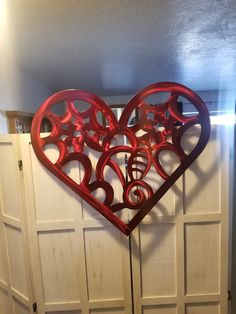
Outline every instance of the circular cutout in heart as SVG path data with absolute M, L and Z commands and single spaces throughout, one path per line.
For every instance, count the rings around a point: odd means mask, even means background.
M 125 107 L 118 122 L 111 108 L 98 96 L 82 90 L 65 90 L 57 93 L 48 98 L 37 111 L 33 120 L 31 134 L 32 143 L 36 156 L 46 168 L 105 217 L 121 231 L 128 236 L 199 155 L 206 145 L 210 134 L 210 122 L 207 107 L 198 95 L 186 87 L 177 83 L 165 82 L 151 85 L 137 93 Z M 200 125 L 200 133 L 198 141 L 190 151 L 186 151 L 183 145 L 183 134 L 194 125 Z M 65 170 L 66 166 L 75 160 L 83 168 L 82 177 L 79 181 L 72 179 Z M 183 115 L 178 105 L 183 97 L 191 103 L 196 113 L 192 116 Z M 55 144 L 59 153 L 56 161 L 50 161 L 45 152 L 45 147 L 49 144 Z M 113 173 L 120 185 L 121 194 L 119 200 L 115 197 L 116 190 L 106 175 L 107 169 Z M 125 209 L 135 210 L 135 216 L 127 223 L 121 220 L 116 213 Z M 41 137 L 40 132 L 42 122 L 46 117 L 52 125 L 52 132 L 46 137 Z M 149 98 L 158 96 L 164 93 L 169 93 L 166 100 L 155 103 Z M 100 188 L 106 196 L 102 201 L 93 195 Z M 178 161 L 178 166 L 173 169 L 165 165 L 173 166 L 173 158 Z M 150 182 L 149 172 L 155 173 L 156 180 Z M 91 152 L 95 152 L 98 157 L 96 163 L 91 157 Z M 61 115 L 55 112 L 59 111 L 65 106 L 65 112 Z M 117 139 L 121 134 L 123 139 L 121 144 Z M 159 185 L 155 187 L 155 181 L 159 181 Z M 122 154 L 123 158 L 117 158 Z

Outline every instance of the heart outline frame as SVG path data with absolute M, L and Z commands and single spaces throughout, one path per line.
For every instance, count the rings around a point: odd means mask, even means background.
M 171 82 L 164 82 L 151 84 L 137 93 L 127 104 L 118 122 L 111 109 L 104 101 L 94 94 L 81 90 L 65 90 L 57 93 L 48 98 L 37 111 L 32 122 L 31 137 L 32 143 L 36 156 L 44 166 L 77 194 L 85 200 L 121 231 L 128 236 L 132 231 L 158 202 L 162 197 L 200 154 L 207 144 L 210 134 L 210 123 L 209 114 L 206 106 L 200 97 L 194 92 L 183 85 Z M 111 192 L 108 182 L 104 182 L 101 167 L 112 161 L 108 157 L 111 152 L 110 143 L 113 137 L 117 134 L 121 134 L 128 135 L 131 140 L 131 153 L 136 150 L 132 158 L 135 159 L 140 143 L 140 139 L 137 143 L 134 133 L 134 129 L 128 127 L 129 117 L 136 108 L 142 108 L 145 114 L 153 109 L 144 102 L 147 97 L 162 92 L 166 92 L 172 94 L 164 105 L 164 109 L 157 112 L 155 110 L 155 117 L 167 121 L 164 110 L 168 107 L 171 123 L 169 133 L 175 132 L 175 141 L 171 144 L 165 142 L 161 142 L 156 145 L 157 151 L 154 159 L 149 155 L 148 159 L 152 158 L 152 162 L 155 161 L 155 167 L 165 179 L 164 183 L 141 204 L 138 211 L 128 224 L 118 218 L 107 204 L 98 200 L 90 192 L 99 187 Z M 167 177 L 162 173 L 161 166 L 158 162 L 158 155 L 161 150 L 171 150 L 181 158 L 180 165 Z M 187 155 L 183 155 L 183 150 L 181 147 L 181 139 L 186 130 L 198 123 L 201 127 L 201 132 L 198 142 L 192 151 Z M 78 184 L 62 171 L 63 166 L 69 161 L 77 159 L 86 167 L 85 174 L 81 184 Z M 101 160 L 99 165 L 96 170 L 97 182 L 90 183 L 91 173 L 92 170 L 87 157 L 83 153 L 83 146 L 84 144 L 102 152 Z M 96 119 L 91 120 L 92 130 L 98 130 L 94 137 L 88 136 L 88 125 L 83 124 L 83 119 L 90 115 L 96 115 L 99 110 L 107 118 L 109 125 L 103 129 L 97 124 Z M 198 112 L 198 115 L 188 118 L 177 111 L 176 107 L 177 99 L 180 95 L 192 103 Z M 44 152 L 44 146 L 52 143 L 58 146 L 60 153 L 59 158 L 55 164 L 48 159 Z M 52 124 L 52 131 L 47 138 L 40 138 L 40 129 L 42 121 L 46 116 Z M 60 119 L 51 112 L 51 108 L 63 100 L 67 102 L 67 111 Z M 80 100 L 88 102 L 92 109 L 87 110 L 87 114 L 75 112 L 74 104 L 75 100 Z M 58 139 L 64 133 L 72 138 L 76 152 L 72 153 L 68 153 L 68 148 L 63 141 Z M 87 132 L 85 138 L 85 143 L 79 143 L 78 139 L 84 137 L 81 135 L 76 139 L 72 136 L 76 130 L 83 133 Z M 68 124 L 73 116 L 77 119 L 74 124 L 69 123 L 69 127 L 66 131 L 62 127 L 63 122 Z M 96 137 L 106 134 L 102 146 Z M 128 194 L 127 189 L 124 193 L 124 204 L 127 204 Z M 142 152 L 147 152 L 151 149 L 146 149 L 147 141 L 142 141 L 146 146 L 141 148 Z M 122 146 L 113 149 L 117 152 L 127 149 Z M 183 123 L 180 127 L 173 127 L 175 121 Z M 142 128 L 142 121 L 138 127 Z M 130 184 L 135 183 L 134 178 Z M 112 164 L 115 170 L 116 165 Z

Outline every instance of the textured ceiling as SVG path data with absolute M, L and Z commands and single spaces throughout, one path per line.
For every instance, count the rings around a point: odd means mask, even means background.
M 16 0 L 8 1 L 8 5 L 8 19 L 11 39 L 14 49 L 14 57 L 19 67 L 54 90 L 69 88 L 83 88 L 102 95 L 130 94 L 147 85 L 156 81 L 174 81 L 185 84 L 196 90 L 236 89 L 236 0 L 230 0 L 129 0 Z

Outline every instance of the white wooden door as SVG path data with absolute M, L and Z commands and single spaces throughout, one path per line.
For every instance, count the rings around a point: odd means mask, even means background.
M 114 227 L 41 166 L 32 149 L 29 135 L 0 137 L 1 204 L 0 225 L 0 314 L 24 314 L 32 312 L 31 305 L 36 300 L 39 314 L 131 314 L 133 297 L 133 314 L 227 314 L 228 222 L 228 150 L 227 137 L 219 137 L 222 131 L 213 130 L 211 139 L 205 150 L 195 163 L 165 196 L 132 234 L 131 263 L 128 239 L 117 231 Z M 17 141 L 19 137 L 23 164 L 23 172 L 18 169 L 17 160 L 21 158 L 17 149 Z M 79 174 L 72 166 L 67 170 L 75 179 Z M 48 152 L 51 159 L 57 154 L 51 146 Z M 186 143 L 191 144 L 194 138 L 190 134 L 186 136 Z M 28 218 L 28 237 L 25 223 Z M 28 254 L 27 245 L 30 249 L 30 257 Z M 150 175 L 150 180 L 157 180 Z
M 27 246 L 26 218 L 23 210 L 24 206 L 22 184 L 22 174 L 18 166 L 18 152 L 17 137 L 12 135 L 0 136 L 0 314 L 27 314 L 32 313 L 32 305 L 33 301 L 30 275 L 29 258 Z
M 202 154 L 177 182 L 174 188 L 167 193 L 160 203 L 150 213 L 139 227 L 132 233 L 132 264 L 134 295 L 134 314 L 227 314 L 228 238 L 228 207 L 229 190 L 227 181 L 229 177 L 228 173 L 229 157 L 227 139 L 223 129 L 217 131 L 213 128 L 210 141 Z M 185 138 L 186 144 L 190 145 L 195 140 L 193 134 L 189 133 Z
M 38 310 L 39 314 L 119 314 L 132 313 L 132 304 L 130 278 L 130 262 L 128 238 L 122 234 L 99 214 L 91 208 L 43 167 L 37 159 L 33 151 L 29 135 L 21 135 L 21 149 L 23 153 L 24 179 L 26 194 L 27 211 L 29 216 L 30 234 L 31 256 L 33 267 L 33 278 Z M 80 172 L 73 168 L 73 164 L 67 169 L 69 174 L 77 181 Z M 48 156 L 52 158 L 56 157 L 56 150 L 51 146 L 47 151 Z

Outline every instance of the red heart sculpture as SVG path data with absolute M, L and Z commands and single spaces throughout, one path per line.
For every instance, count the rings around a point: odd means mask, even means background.
M 110 107 L 94 94 L 81 90 L 66 90 L 57 93 L 47 99 L 36 113 L 33 121 L 31 135 L 33 147 L 36 155 L 45 167 L 105 217 L 121 231 L 128 236 L 132 231 L 198 156 L 206 146 L 210 133 L 209 113 L 204 103 L 199 96 L 185 86 L 176 83 L 164 82 L 151 85 L 142 90 L 132 98 L 125 108 L 118 122 Z M 184 132 L 195 124 L 201 125 L 201 131 L 198 142 L 190 153 L 185 153 L 181 141 Z M 110 182 L 105 181 L 104 172 L 107 165 L 116 175 L 122 186 L 122 202 L 114 202 L 114 190 Z M 84 176 L 78 184 L 63 171 L 66 163 L 77 160 L 84 167 Z M 159 158 L 162 151 L 174 153 L 179 158 L 179 166 L 171 174 L 167 174 Z M 184 97 L 194 106 L 198 114 L 191 117 L 184 116 L 178 109 L 178 97 Z M 44 147 L 48 144 L 54 144 L 59 148 L 59 158 L 54 164 L 49 160 L 44 152 Z M 158 105 L 149 105 L 147 97 L 162 92 L 167 92 L 171 94 L 165 102 Z M 125 208 L 136 209 L 137 213 L 127 225 L 115 213 Z M 156 191 L 151 186 L 146 179 L 150 169 L 155 169 L 157 177 L 162 178 L 163 182 Z M 52 130 L 49 136 L 44 138 L 40 138 L 40 127 L 44 118 L 50 119 Z M 122 168 L 114 157 L 121 152 L 126 155 L 126 174 L 122 173 Z M 114 146 L 112 140 L 121 133 L 129 140 L 129 144 Z M 60 106 L 63 101 L 66 106 L 66 111 L 61 117 L 52 112 L 52 107 Z M 100 154 L 97 164 L 93 165 L 87 153 L 88 149 Z M 92 195 L 92 192 L 100 188 L 105 192 L 105 200 L 102 202 Z M 128 123 L 133 112 L 136 112 L 137 120 L 132 126 Z M 103 125 L 98 118 L 99 111 L 108 122 L 107 126 Z M 80 102 L 89 104 L 89 108 L 83 111 L 80 110 Z M 132 192 L 135 198 L 131 198 Z

